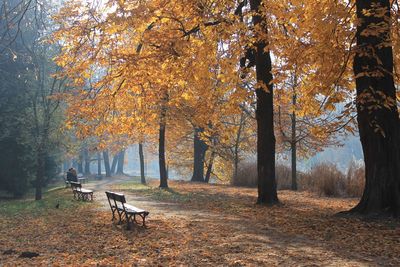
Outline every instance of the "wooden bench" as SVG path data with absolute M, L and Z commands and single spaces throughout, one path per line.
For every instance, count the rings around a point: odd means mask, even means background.
M 89 200 L 93 201 L 93 190 L 91 190 L 83 188 L 82 187 L 81 183 L 77 182 L 70 181 L 71 188 L 73 192 L 74 196 L 75 199 L 80 200 L 88 201 Z
M 126 200 L 124 194 L 106 191 L 107 198 L 112 212 L 112 220 L 117 219 L 116 215 L 118 215 L 118 224 L 121 224 L 124 219 L 126 220 L 127 224 L 127 229 L 130 229 L 131 222 L 134 223 L 138 223 L 135 216 L 140 216 L 142 219 L 142 227 L 146 227 L 145 223 L 145 219 L 149 214 L 149 212 L 138 208 L 128 204 L 127 205 Z

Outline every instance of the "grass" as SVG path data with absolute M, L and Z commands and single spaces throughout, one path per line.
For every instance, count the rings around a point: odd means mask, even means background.
M 33 216 L 39 216 L 43 215 L 56 208 L 57 203 L 60 210 L 64 210 L 77 208 L 79 206 L 87 203 L 79 201 L 74 200 L 71 190 L 61 187 L 54 187 L 44 192 L 42 200 L 37 201 L 30 197 L 22 199 L 6 200 L 0 200 L 0 214 L 4 216 L 13 216 L 23 214 L 29 214 Z

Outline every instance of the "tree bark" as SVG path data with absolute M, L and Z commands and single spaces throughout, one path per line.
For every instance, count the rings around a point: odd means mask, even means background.
M 238 130 L 236 134 L 236 138 L 234 148 L 234 170 L 233 181 L 237 181 L 238 171 L 238 165 L 240 161 L 239 156 L 239 152 L 242 134 L 243 129 L 245 125 L 245 114 L 246 113 L 242 112 L 240 117 L 239 126 Z
M 144 155 L 143 148 L 143 144 L 141 143 L 139 143 L 139 151 L 140 165 L 141 181 L 142 184 L 146 184 L 145 174 Z
M 261 0 L 250 0 L 250 9 L 256 13 L 252 17 L 255 30 L 254 35 L 258 40 L 254 43 L 255 51 L 255 56 L 256 76 L 258 84 L 256 90 L 257 105 L 256 109 L 257 131 L 258 140 L 257 141 L 257 158 L 258 180 L 258 195 L 257 204 L 273 205 L 278 203 L 277 190 L 275 175 L 275 140 L 273 114 L 273 101 L 272 68 L 270 52 L 267 48 L 268 44 L 266 40 L 262 40 L 259 33 L 264 35 L 268 33 L 266 21 L 259 13 L 261 6 Z M 264 89 L 265 86 L 268 90 Z
M 200 137 L 200 135 L 204 130 L 201 128 L 196 127 L 194 131 L 194 149 L 193 174 L 191 180 L 193 182 L 204 182 L 204 169 L 205 155 L 208 148 L 208 146 Z
M 119 156 L 119 153 L 118 153 L 114 155 L 112 162 L 111 170 L 111 174 L 115 174 L 116 172 L 116 168 Z
M 399 217 L 400 211 L 400 126 L 399 115 L 396 103 L 396 91 L 393 78 L 393 53 L 390 40 L 390 0 L 376 0 L 372 1 L 356 0 L 358 22 L 356 35 L 357 41 L 357 48 L 353 66 L 354 74 L 356 78 L 357 98 L 357 118 L 360 138 L 364 155 L 366 183 L 361 200 L 350 212 L 368 216 L 377 216 L 386 215 Z M 373 9 L 374 5 L 386 9 L 386 17 L 368 16 L 362 11 Z M 377 36 L 364 31 L 370 26 L 375 28 L 378 24 L 380 32 Z
M 89 153 L 87 149 L 85 147 L 84 152 L 84 161 L 85 159 L 84 174 L 86 175 L 90 175 L 90 163 L 91 161 Z
M 205 177 L 205 183 L 209 183 L 211 176 L 212 169 L 215 156 L 215 152 L 213 151 L 212 150 L 210 157 Z
M 119 154 L 117 164 L 117 169 L 116 174 L 123 175 L 124 173 L 124 168 L 123 170 L 124 165 L 125 151 L 124 149 L 119 152 Z
M 107 150 L 104 150 L 103 153 L 104 164 L 106 173 L 106 177 L 111 177 L 111 171 L 109 158 L 109 154 Z
M 290 142 L 291 148 L 291 174 L 292 180 L 291 189 L 295 191 L 297 191 L 298 188 L 297 183 L 297 150 L 296 129 L 296 115 L 295 111 L 296 103 L 296 94 L 294 91 L 292 98 L 293 111 L 291 115 L 291 144 Z
M 37 162 L 36 171 L 35 190 L 35 200 L 41 200 L 42 198 L 42 189 L 44 177 L 45 170 L 45 153 L 43 148 L 42 147 L 40 144 L 37 153 Z
M 160 188 L 168 188 L 168 183 L 166 166 L 165 153 L 165 123 L 160 123 L 159 134 L 159 159 L 160 179 Z

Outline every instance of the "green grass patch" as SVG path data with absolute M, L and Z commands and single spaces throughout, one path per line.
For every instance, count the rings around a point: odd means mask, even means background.
M 61 187 L 53 188 L 43 194 L 42 200 L 37 201 L 31 197 L 22 199 L 14 200 L 0 200 L 0 214 L 6 216 L 25 215 L 40 216 L 57 209 L 56 207 L 58 204 L 58 209 L 61 210 L 75 209 L 83 205 L 87 205 L 91 202 L 76 201 L 78 200 L 73 199 L 73 195 L 70 189 L 66 189 Z

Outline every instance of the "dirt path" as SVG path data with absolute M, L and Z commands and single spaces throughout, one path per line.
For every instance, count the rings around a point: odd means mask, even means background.
M 222 265 L 228 263 L 239 266 L 245 265 L 254 266 L 278 265 L 289 266 L 363 266 L 390 265 L 386 258 L 373 255 L 360 255 L 346 247 L 341 247 L 332 241 L 336 234 L 328 229 L 323 239 L 316 237 L 284 232 L 279 226 L 275 227 L 273 223 L 265 223 L 268 218 L 253 216 L 247 212 L 233 211 L 225 212 L 224 208 L 209 206 L 205 197 L 204 205 L 197 203 L 196 204 L 156 200 L 150 196 L 143 194 L 139 191 L 123 190 L 129 203 L 150 211 L 148 223 L 149 227 L 148 231 L 158 231 L 157 224 L 170 221 L 179 233 L 179 240 L 171 239 L 171 242 L 185 242 L 186 253 L 190 260 L 192 256 L 196 265 L 204 265 L 213 263 L 216 259 L 209 253 L 217 253 L 221 258 Z M 118 184 L 129 181 L 130 177 L 120 177 L 89 183 L 86 187 L 94 189 L 96 202 L 100 203 L 100 210 L 109 209 L 104 191 L 111 190 Z M 218 191 L 212 197 L 220 195 L 224 197 L 223 192 Z M 229 198 L 223 199 L 221 203 L 229 202 Z M 253 207 L 253 213 L 258 211 Z M 205 190 L 214 190 L 207 187 Z M 194 190 L 194 193 L 203 192 Z

